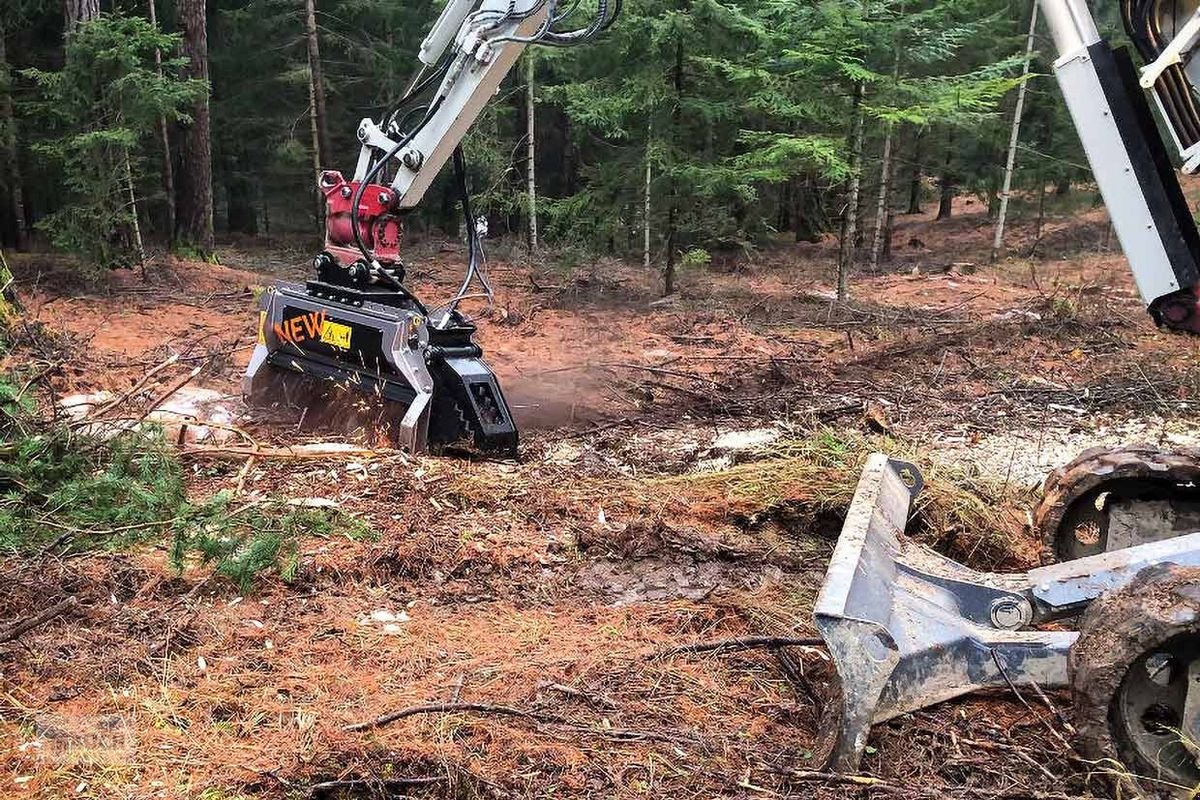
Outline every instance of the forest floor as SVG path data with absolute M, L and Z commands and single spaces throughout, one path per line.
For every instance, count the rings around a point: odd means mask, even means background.
M 79 605 L 0 649 L 0 797 L 738 797 L 1085 797 L 1090 769 L 1068 746 L 1069 697 L 1034 702 L 1002 692 L 947 703 L 876 727 L 857 780 L 819 773 L 819 751 L 836 687 L 821 648 L 664 655 L 672 647 L 747 635 L 812 637 L 811 608 L 864 455 L 877 446 L 916 456 L 929 477 L 977 494 L 977 510 L 942 509 L 929 542 L 980 569 L 1030 567 L 1039 548 L 1025 522 L 1043 475 L 1088 446 L 1139 441 L 1198 443 L 1192 420 L 1200 395 L 1200 343 L 1158 332 L 1145 315 L 1101 210 L 1050 220 L 1031 260 L 1032 221 L 1012 226 L 1009 260 L 986 263 L 991 231 L 978 204 L 961 203 L 950 221 L 901 216 L 887 271 L 856 275 L 849 304 L 832 302 L 832 242 L 780 245 L 750 261 L 715 262 L 682 274 L 678 294 L 662 300 L 652 275 L 614 260 L 571 269 L 492 258 L 497 307 L 479 315 L 480 339 L 522 426 L 521 458 L 509 461 L 407 456 L 354 436 L 281 424 L 241 407 L 238 383 L 255 337 L 254 289 L 278 277 L 302 277 L 306 258 L 298 248 L 224 247 L 221 266 L 177 261 L 113 275 L 101 288 L 72 289 L 48 255 L 15 259 L 28 319 L 42 339 L 9 357 L 51 361 L 54 393 L 126 392 L 174 354 L 134 395 L 152 397 L 181 382 L 211 390 L 238 432 L 230 441 L 185 446 L 189 491 L 200 498 L 226 489 L 247 505 L 276 499 L 336 508 L 362 522 L 372 536 L 305 535 L 292 579 L 264 575 L 247 594 L 194 563 L 179 575 L 170 568 L 167 542 L 60 557 L 50 547 L 30 567 L 6 566 L 2 616 L 27 617 L 69 593 Z M 448 297 L 464 256 L 457 246 L 426 242 L 410 267 L 419 296 Z M 475 709 L 428 710 L 361 731 L 344 728 L 409 706 L 468 703 Z M 307 459 L 287 457 L 289 446 L 348 441 L 358 449 Z M 247 458 L 244 439 L 282 457 Z

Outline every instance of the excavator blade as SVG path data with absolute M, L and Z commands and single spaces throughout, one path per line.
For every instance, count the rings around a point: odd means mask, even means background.
M 366 425 L 384 433 L 412 453 L 464 442 L 483 452 L 515 455 L 518 439 L 515 423 L 496 378 L 482 359 L 482 350 L 472 341 L 473 327 L 461 325 L 449 330 L 432 330 L 421 311 L 358 297 L 352 301 L 319 296 L 312 285 L 280 283 L 267 289 L 260 300 L 258 339 L 243 381 L 243 393 L 250 405 L 288 407 L 313 420 L 345 429 Z
M 856 771 L 873 724 L 986 687 L 1034 683 L 1042 687 L 1063 686 L 1066 681 L 1066 655 L 1074 633 L 1023 630 L 1035 615 L 1028 595 L 1033 574 L 1009 576 L 979 573 L 905 540 L 904 533 L 915 497 L 922 488 L 922 478 L 915 466 L 876 453 L 867 460 L 814 609 L 815 620 L 837 670 L 841 691 L 840 724 L 833 734 L 828 761 L 831 768 L 844 772 Z M 1058 576 L 1037 577 L 1053 590 L 1059 588 Z

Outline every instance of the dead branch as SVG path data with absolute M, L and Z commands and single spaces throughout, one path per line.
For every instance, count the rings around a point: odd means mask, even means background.
M 175 381 L 143 410 L 137 421 L 140 422 L 152 413 L 168 399 L 189 383 L 200 374 L 203 366 L 197 366 L 184 376 Z
M 129 389 L 118 397 L 100 407 L 90 416 L 94 419 L 100 418 L 110 411 L 121 406 L 131 397 L 147 384 L 155 375 L 178 361 L 178 355 L 174 354 L 148 371 Z
M 470 712 L 517 717 L 544 723 L 563 726 L 573 731 L 600 736 L 620 741 L 654 741 L 676 743 L 696 743 L 700 741 L 697 737 L 682 733 L 676 733 L 630 729 L 602 728 L 571 722 L 557 715 L 539 712 L 528 711 L 510 706 L 482 703 L 448 702 L 416 705 L 383 715 L 374 719 L 343 726 L 342 731 L 357 732 L 384 726 L 401 719 L 412 716 L 431 713 L 451 713 Z
M 413 777 L 378 779 L 343 779 L 326 781 L 314 784 L 308 787 L 308 795 L 312 797 L 327 792 L 338 790 L 353 790 L 357 789 L 382 790 L 389 792 L 397 791 L 406 788 L 444 782 L 446 776 L 424 776 Z M 283 780 L 272 775 L 278 780 Z
M 326 458 L 333 456 L 372 457 L 401 455 L 401 451 L 386 451 L 343 445 L 339 443 L 328 443 L 328 446 L 308 445 L 300 445 L 288 447 L 252 447 L 233 445 L 228 446 L 214 445 L 188 445 L 181 450 L 183 454 L 201 457 L 222 458 L 245 460 L 253 457 L 257 459 L 303 459 Z
M 70 596 L 65 599 L 31 617 L 20 620 L 0 632 L 0 643 L 12 641 L 29 631 L 42 625 L 70 610 L 75 608 L 78 604 L 77 597 Z
M 535 713 L 509 706 L 483 703 L 451 703 L 447 702 L 412 706 L 380 716 L 375 719 L 343 726 L 343 731 L 356 732 L 380 727 L 410 716 L 433 713 L 448 713 L 471 712 L 520 717 L 546 722 L 563 722 L 562 718 L 552 715 Z
M 546 687 L 564 695 L 582 700 L 589 705 L 610 710 L 614 710 L 618 707 L 616 703 L 610 699 L 601 695 L 593 694 L 574 687 L 558 683 L 548 683 Z
M 799 770 L 793 771 L 779 773 L 792 780 L 811 782 L 818 782 L 844 784 L 882 788 L 896 788 L 882 779 L 864 775 L 823 772 L 819 771 Z
M 742 637 L 736 638 L 683 645 L 656 652 L 653 657 L 658 658 L 680 654 L 719 653 L 759 649 L 778 649 L 788 647 L 824 647 L 824 641 L 816 637 L 797 638 L 787 637 Z

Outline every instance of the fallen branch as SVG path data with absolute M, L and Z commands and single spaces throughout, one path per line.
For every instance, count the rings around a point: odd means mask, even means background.
M 801 770 L 782 772 L 780 774 L 792 780 L 845 784 L 883 788 L 894 788 L 887 782 L 882 779 L 863 775 L 844 773 L 835 773 L 816 771 Z
M 559 683 L 550 683 L 545 686 L 551 689 L 567 696 L 577 698 L 592 706 L 604 708 L 610 710 L 614 710 L 619 706 L 610 699 L 601 695 L 594 694 L 569 686 Z
M 799 638 L 783 637 L 743 637 L 737 638 L 683 645 L 660 651 L 653 655 L 657 658 L 682 654 L 719 653 L 759 649 L 777 649 L 789 647 L 824 647 L 824 641 L 816 637 Z
M 306 459 L 327 458 L 331 456 L 376 457 L 396 455 L 401 457 L 403 452 L 371 449 L 336 443 L 301 445 L 289 447 L 261 447 L 206 445 L 187 445 L 180 451 L 185 455 L 204 457 L 243 460 L 253 457 L 259 460 L 266 459 Z
M 378 728 L 407 717 L 432 713 L 452 713 L 471 712 L 515 717 L 562 726 L 574 731 L 622 741 L 655 741 L 675 743 L 697 743 L 701 741 L 697 737 L 685 734 L 630 729 L 600 728 L 571 722 L 557 715 L 528 711 L 509 706 L 483 703 L 448 702 L 412 706 L 369 720 L 343 726 L 342 731 L 356 732 Z
M 129 389 L 118 397 L 100 407 L 89 416 L 93 419 L 101 418 L 110 411 L 121 406 L 152 379 L 157 373 L 174 364 L 178 361 L 179 356 L 174 354 L 148 371 Z
M 203 366 L 197 366 L 188 373 L 174 382 L 145 408 L 137 419 L 137 422 L 141 422 L 152 413 L 168 399 L 189 383 L 200 374 Z
M 307 790 L 310 797 L 326 792 L 337 790 L 352 790 L 357 789 L 395 791 L 409 787 L 420 786 L 443 782 L 446 780 L 445 776 L 425 776 L 421 777 L 390 778 L 384 779 L 345 779 L 325 781 L 311 785 Z M 272 776 L 281 781 L 277 776 Z
M 12 641 L 25 633 L 46 623 L 78 605 L 77 597 L 70 596 L 65 599 L 31 617 L 16 622 L 0 632 L 0 643 Z
M 562 718 L 556 716 L 539 714 L 509 706 L 481 703 L 459 703 L 440 703 L 412 706 L 380 716 L 375 719 L 343 726 L 343 731 L 356 732 L 380 727 L 410 716 L 432 713 L 449 713 L 468 712 L 486 713 L 527 718 L 545 722 L 563 722 Z

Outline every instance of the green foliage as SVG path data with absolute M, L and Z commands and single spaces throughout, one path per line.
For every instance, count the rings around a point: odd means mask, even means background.
M 171 121 L 186 119 L 181 110 L 208 88 L 201 82 L 177 77 L 184 60 L 166 58 L 161 76 L 154 66 L 154 50 L 170 53 L 177 48 L 180 38 L 158 32 L 141 18 L 111 14 L 80 26 L 67 40 L 64 65 L 58 72 L 29 68 L 23 74 L 37 85 L 37 97 L 25 110 L 52 131 L 52 138 L 34 144 L 33 150 L 61 167 L 64 180 L 62 205 L 38 224 L 55 246 L 81 255 L 91 267 L 113 267 L 128 263 L 132 253 L 127 231 L 136 212 L 129 199 L 140 174 L 139 149 L 161 117 Z
M 680 262 L 680 266 L 685 268 L 705 266 L 711 262 L 711 256 L 706 250 L 699 248 L 692 248 L 681 255 Z
M 8 434 L 0 436 L 0 451 L 11 455 L 0 462 L 0 552 L 10 554 L 34 550 L 62 536 L 70 540 L 73 549 L 122 547 L 168 527 L 186 502 L 181 468 L 159 439 L 131 432 L 106 442 L 76 435 L 62 425 L 35 426 L 28 422 L 29 414 L 25 409 L 9 416 Z M 11 424 L 14 419 L 24 420 L 19 425 Z
M 300 563 L 300 541 L 304 536 L 368 538 L 373 534 L 362 521 L 327 508 L 308 508 L 268 502 L 235 505 L 228 492 L 199 503 L 188 500 L 182 467 L 175 453 L 153 432 L 129 432 L 107 440 L 79 434 L 61 423 L 39 419 L 29 392 L 22 392 L 23 383 L 9 375 L 0 377 L 0 557 L 30 555 L 52 546 L 75 552 L 97 549 L 117 549 L 170 537 L 172 564 L 180 571 L 192 557 L 247 591 L 261 573 L 275 571 L 287 582 L 296 576 Z
M 302 536 L 330 537 L 340 535 L 355 540 L 372 538 L 373 534 L 362 521 L 326 508 L 309 508 L 271 504 L 251 504 L 234 508 L 232 494 L 223 491 L 203 505 L 191 508 L 175 531 L 170 560 L 181 571 L 191 553 L 197 555 L 203 564 L 211 564 L 215 573 L 236 583 L 243 589 L 250 588 L 259 572 L 275 569 L 284 581 L 295 579 L 300 563 L 299 542 Z
M 652 254 L 662 263 L 668 254 L 754 248 L 785 228 L 806 239 L 835 228 L 851 174 L 875 181 L 884 134 L 892 133 L 893 153 L 907 162 L 920 131 L 924 171 L 965 190 L 994 194 L 1006 140 L 1006 110 L 1018 81 L 1028 6 L 991 0 L 644 0 L 626 4 L 621 19 L 598 39 L 578 48 L 531 48 L 536 93 L 538 210 L 545 244 L 571 252 L 640 257 L 648 165 Z M 39 102 L 22 104 L 17 128 L 26 133 L 24 161 L 32 162 L 25 188 L 36 195 L 31 207 L 57 210 L 42 226 L 59 246 L 85 252 L 94 263 L 121 263 L 127 254 L 121 237 L 130 217 L 124 181 L 125 154 L 141 196 L 156 199 L 159 163 L 154 127 L 160 113 L 176 121 L 196 88 L 178 79 L 180 62 L 168 58 L 162 81 L 150 69 L 153 47 L 175 53 L 176 37 L 156 33 L 135 18 L 105 17 L 70 36 L 63 70 L 46 72 L 61 61 L 59 31 L 24 52 L 10 45 L 9 56 L 37 86 Z M 217 227 L 247 233 L 315 232 L 306 37 L 296 0 L 209 0 L 209 33 L 214 185 Z M 443 5 L 442 0 L 324 0 L 316 5 L 330 141 L 327 168 L 351 171 L 358 149 L 357 120 L 378 114 L 398 98 L 414 73 L 416 49 Z M 488 215 L 493 235 L 526 230 L 524 64 L 506 80 L 464 142 L 477 211 Z M 1018 158 L 1017 185 L 1079 177 L 1077 143 L 1046 77 L 1031 82 L 1029 158 Z M 446 168 L 407 219 L 414 240 L 431 228 L 452 237 L 458 229 L 457 191 Z M 28 29 L 9 40 L 28 41 L 33 19 L 62 12 L 44 0 L 20 0 L 42 6 L 7 19 Z M 860 110 L 866 121 L 866 147 L 860 158 L 850 155 L 850 125 Z M 51 140 L 33 143 L 51 122 Z M 0 69 L 0 99 L 10 90 Z M 584 3 L 573 13 L 582 20 L 591 9 Z

